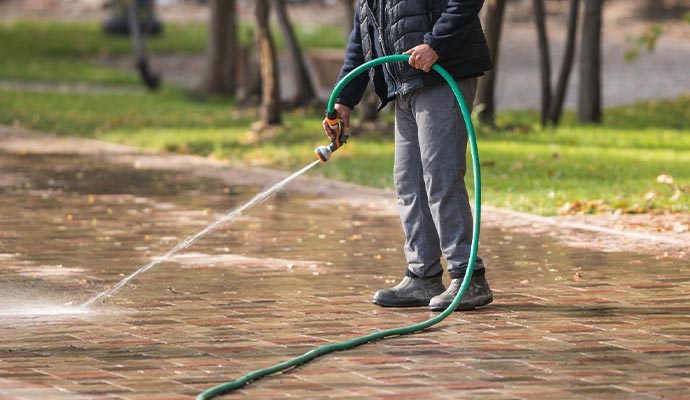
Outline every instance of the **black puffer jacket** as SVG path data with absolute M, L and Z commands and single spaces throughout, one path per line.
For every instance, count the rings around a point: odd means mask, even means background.
M 439 56 L 439 63 L 456 79 L 479 76 L 492 67 L 489 51 L 478 16 L 484 0 L 359 0 L 354 25 L 346 50 L 346 56 L 338 80 L 363 63 L 385 55 L 400 54 L 419 44 L 425 43 L 431 46 Z M 373 68 L 369 71 L 369 77 L 373 82 L 382 107 L 397 95 L 408 93 L 418 88 L 444 82 L 436 72 L 425 73 L 404 63 L 393 63 Z M 361 99 L 368 81 L 366 74 L 361 74 L 342 90 L 335 102 L 353 108 Z

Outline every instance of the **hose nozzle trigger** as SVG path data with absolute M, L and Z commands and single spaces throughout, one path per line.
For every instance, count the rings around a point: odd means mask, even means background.
M 332 134 L 332 139 L 329 145 L 316 147 L 315 151 L 320 161 L 324 162 L 328 161 L 332 153 L 346 143 L 350 136 L 345 133 L 343 120 L 337 117 L 337 113 L 335 111 L 327 114 L 326 121 Z

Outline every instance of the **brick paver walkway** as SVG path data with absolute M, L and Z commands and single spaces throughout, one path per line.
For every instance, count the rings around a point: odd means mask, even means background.
M 397 217 L 372 213 L 367 209 L 290 192 L 257 207 L 180 255 L 141 276 L 133 284 L 86 315 L 41 316 L 22 310 L 29 306 L 43 310 L 67 303 L 80 303 L 168 249 L 227 210 L 247 200 L 258 189 L 178 172 L 151 170 L 106 162 L 104 156 L 0 151 L 0 272 L 0 399 L 190 399 L 204 389 L 303 353 L 314 347 L 382 329 L 415 323 L 435 315 L 421 308 L 383 309 L 370 304 L 371 294 L 378 288 L 391 285 L 403 274 L 402 238 Z M 422 333 L 374 343 L 323 358 L 289 372 L 257 382 L 226 398 L 529 399 L 606 399 L 690 398 L 690 279 L 688 262 L 627 253 L 608 253 L 562 247 L 552 240 L 486 228 L 482 232 L 481 254 L 488 265 L 488 277 L 495 294 L 495 303 L 482 310 L 458 314 Z M 313 183 L 305 179 L 294 188 Z

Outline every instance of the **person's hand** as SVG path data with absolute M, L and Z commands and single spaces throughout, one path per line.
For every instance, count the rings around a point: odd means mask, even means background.
M 349 119 L 352 109 L 342 104 L 335 104 L 335 110 L 339 118 L 343 120 L 343 125 L 345 132 L 349 132 Z M 335 139 L 335 135 L 332 131 L 327 122 L 326 118 L 323 119 L 323 125 L 324 131 L 331 141 Z
M 433 48 L 426 44 L 420 44 L 402 53 L 410 56 L 408 63 L 414 68 L 421 70 L 425 72 L 429 72 L 434 64 L 435 64 L 439 57 Z

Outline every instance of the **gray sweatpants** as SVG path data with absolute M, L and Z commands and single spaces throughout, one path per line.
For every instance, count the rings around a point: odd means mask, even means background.
M 466 171 L 466 153 L 468 136 L 460 108 L 449 85 L 441 84 L 424 88 L 397 97 L 396 104 L 394 181 L 398 200 L 398 208 L 406 239 L 404 250 L 410 272 L 420 277 L 429 277 L 442 273 L 441 256 L 446 259 L 451 277 L 463 277 L 467 267 L 472 239 L 472 215 L 464 179 Z M 457 82 L 469 107 L 472 105 L 477 87 L 477 77 Z M 474 270 L 483 268 L 483 262 L 478 258 Z

